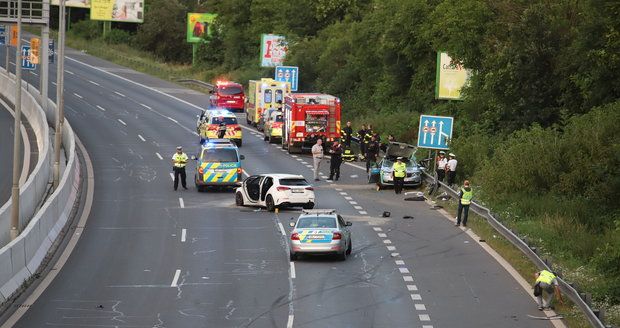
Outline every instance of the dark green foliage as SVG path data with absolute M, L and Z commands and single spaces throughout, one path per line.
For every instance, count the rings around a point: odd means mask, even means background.
M 131 44 L 133 39 L 133 35 L 130 33 L 126 31 L 119 29 L 112 29 L 110 32 L 105 35 L 104 39 L 107 43 L 112 44 Z
M 144 22 L 139 28 L 135 38 L 138 46 L 142 49 L 151 52 L 158 57 L 170 62 L 186 62 L 191 61 L 191 45 L 186 42 L 186 31 L 187 9 L 176 0 L 151 0 L 146 9 Z
M 75 36 L 82 38 L 86 40 L 91 40 L 100 37 L 102 33 L 102 25 L 100 21 L 83 20 L 72 24 L 69 33 Z

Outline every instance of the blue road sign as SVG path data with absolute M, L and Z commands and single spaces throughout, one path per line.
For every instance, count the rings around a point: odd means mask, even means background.
M 31 62 L 30 61 L 30 46 L 22 46 L 21 49 L 22 60 L 21 61 L 21 67 L 22 69 L 33 70 L 36 68 L 36 65 Z
M 275 71 L 275 80 L 282 82 L 289 82 L 291 85 L 291 91 L 297 92 L 298 88 L 299 72 L 299 67 L 287 66 L 276 66 Z
M 49 63 L 54 63 L 54 50 L 55 52 L 54 40 L 49 40 L 48 47 L 48 55 Z
M 420 120 L 418 138 L 418 148 L 425 148 L 447 150 L 449 149 L 449 143 L 452 137 L 453 121 L 453 117 L 449 117 L 425 115 L 421 115 Z
M 0 24 L 0 45 L 5 45 L 6 43 L 6 26 L 4 24 Z

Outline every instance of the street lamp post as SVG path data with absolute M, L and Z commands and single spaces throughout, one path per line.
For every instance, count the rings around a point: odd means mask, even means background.
M 18 0 L 17 11 L 17 33 L 16 56 L 16 72 L 15 76 L 16 80 L 16 89 L 14 105 L 15 109 L 14 141 L 13 156 L 13 175 L 12 194 L 11 227 L 10 234 L 11 240 L 15 239 L 19 234 L 19 219 L 20 189 L 19 182 L 21 165 L 20 164 L 20 155 L 21 151 L 20 147 L 21 133 L 21 102 L 22 90 L 21 86 L 22 82 L 21 58 L 22 60 L 21 45 L 22 15 L 22 0 Z M 9 68 L 7 67 L 7 73 Z
M 60 170 L 60 155 L 62 126 L 64 122 L 64 94 L 63 90 L 64 84 L 64 59 L 65 37 L 65 0 L 60 0 L 59 7 L 59 23 L 58 46 L 58 53 L 57 84 L 56 97 L 57 109 L 55 127 L 55 148 L 53 172 L 53 186 L 55 190 L 59 184 Z

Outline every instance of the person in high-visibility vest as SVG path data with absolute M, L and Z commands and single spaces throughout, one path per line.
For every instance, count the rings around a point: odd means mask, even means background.
M 393 164 L 392 171 L 395 193 L 398 194 L 402 193 L 402 191 L 404 183 L 404 179 L 406 175 L 406 165 L 403 161 L 403 157 L 398 157 L 396 162 Z
M 174 175 L 174 190 L 176 191 L 178 187 L 179 180 L 179 176 L 180 176 L 182 187 L 186 190 L 188 189 L 186 185 L 186 173 L 185 168 L 188 160 L 188 156 L 184 153 L 181 146 L 178 145 L 176 153 L 172 156 L 172 160 Z
M 461 224 L 461 217 L 462 219 L 462 224 L 465 228 L 467 225 L 468 216 L 469 208 L 470 204 L 473 197 L 473 193 L 468 180 L 465 180 L 463 186 L 460 190 L 458 195 L 459 199 L 458 211 L 457 220 L 455 225 L 458 226 Z
M 350 121 L 348 121 L 345 127 L 340 131 L 342 140 L 345 147 L 350 147 L 351 145 L 351 139 L 353 135 L 353 132 Z
M 555 294 L 557 297 L 561 304 L 563 304 L 563 301 L 556 275 L 554 273 L 547 270 L 543 270 L 535 273 L 535 277 L 536 279 L 534 287 L 534 295 L 536 296 L 538 304 L 538 309 L 542 311 L 542 310 L 551 308 L 551 303 Z M 542 295 L 546 293 L 549 296 L 546 298 Z

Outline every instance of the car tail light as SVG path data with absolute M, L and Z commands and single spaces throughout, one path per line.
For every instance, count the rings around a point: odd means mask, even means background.
M 288 187 L 283 186 L 279 186 L 275 189 L 277 189 L 277 191 L 283 191 L 290 190 L 290 188 Z
M 291 238 L 291 240 L 300 240 L 299 235 L 298 233 L 292 233 Z
M 342 234 L 339 232 L 334 232 L 333 235 L 332 239 L 335 240 L 341 240 L 342 238 Z
M 241 127 L 239 126 L 237 126 L 233 129 L 236 131 L 241 131 Z
M 237 174 L 242 174 L 243 172 L 242 168 L 237 168 Z
M 200 166 L 198 170 L 199 174 L 204 174 L 204 169 L 201 167 Z
M 309 190 L 312 191 L 315 189 L 312 187 L 306 187 L 305 190 Z

